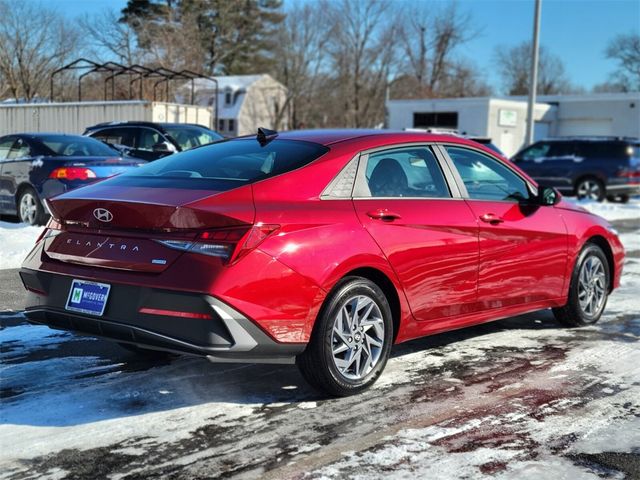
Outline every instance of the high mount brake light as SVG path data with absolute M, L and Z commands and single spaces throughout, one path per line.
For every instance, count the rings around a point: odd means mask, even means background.
M 85 180 L 95 178 L 97 178 L 95 172 L 88 168 L 84 167 L 61 167 L 55 169 L 50 173 L 49 178 L 55 179 L 78 180 Z
M 165 240 L 157 239 L 156 241 L 170 248 L 189 252 L 218 257 L 227 263 L 232 263 L 259 246 L 264 240 L 278 229 L 280 225 L 264 224 L 256 224 L 249 228 L 245 227 L 232 228 L 207 231 L 200 234 L 195 241 L 181 240 Z

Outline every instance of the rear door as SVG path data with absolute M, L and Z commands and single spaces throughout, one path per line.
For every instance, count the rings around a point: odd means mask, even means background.
M 483 309 L 494 308 L 559 298 L 563 290 L 567 258 L 567 231 L 561 216 L 553 206 L 534 205 L 529 200 L 532 195 L 526 181 L 516 172 L 500 161 L 472 148 L 451 145 L 443 146 L 463 184 L 467 201 L 479 226 L 480 251 L 479 274 L 479 300 Z
M 382 149 L 364 154 L 360 161 L 353 202 L 359 219 L 380 247 L 395 271 L 403 287 L 416 320 L 429 320 L 469 312 L 476 309 L 477 268 L 478 260 L 478 228 L 472 211 L 460 196 L 456 186 L 446 182 L 446 172 L 429 145 L 412 145 Z

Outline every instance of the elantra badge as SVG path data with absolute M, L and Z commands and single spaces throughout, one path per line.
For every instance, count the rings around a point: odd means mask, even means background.
M 111 212 L 109 210 L 102 208 L 96 208 L 93 212 L 94 217 L 98 220 L 102 222 L 110 222 L 113 220 L 113 216 Z

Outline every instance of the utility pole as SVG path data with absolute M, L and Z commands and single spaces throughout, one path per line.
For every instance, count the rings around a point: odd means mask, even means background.
M 529 89 L 526 132 L 525 145 L 529 145 L 533 143 L 534 125 L 534 109 L 536 101 L 539 54 L 539 36 L 541 9 L 541 0 L 535 0 L 534 25 L 531 58 L 530 78 Z

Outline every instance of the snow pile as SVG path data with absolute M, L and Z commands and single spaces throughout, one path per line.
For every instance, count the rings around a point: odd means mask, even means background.
M 18 268 L 26 256 L 34 245 L 36 240 L 42 231 L 43 227 L 28 226 L 25 224 L 19 224 L 0 221 L 0 269 Z

